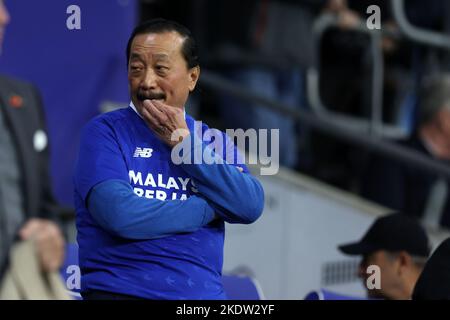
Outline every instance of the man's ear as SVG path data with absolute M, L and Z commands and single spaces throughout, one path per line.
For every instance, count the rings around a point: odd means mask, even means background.
M 192 68 L 189 70 L 189 85 L 188 87 L 190 92 L 192 92 L 195 88 L 195 87 L 200 75 L 200 68 L 201 67 L 197 66 Z
M 409 268 L 413 262 L 412 259 L 411 255 L 405 251 L 400 251 L 398 255 L 399 272 L 404 272 L 402 271 L 406 269 L 404 268 Z

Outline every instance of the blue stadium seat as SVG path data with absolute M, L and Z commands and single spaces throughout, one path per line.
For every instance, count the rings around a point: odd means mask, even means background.
M 222 278 L 225 292 L 229 300 L 263 300 L 265 299 L 261 288 L 259 284 L 256 280 L 252 278 L 247 276 L 229 275 L 223 275 Z
M 323 289 L 321 289 L 317 291 L 313 291 L 306 295 L 307 296 L 303 299 L 306 300 L 367 300 L 366 298 L 349 296 L 339 293 L 338 293 Z

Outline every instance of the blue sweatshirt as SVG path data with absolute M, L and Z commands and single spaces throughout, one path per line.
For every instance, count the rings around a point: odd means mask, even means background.
M 82 133 L 79 157 L 74 178 L 77 216 L 78 242 L 80 249 L 80 265 L 82 273 L 82 292 L 94 289 L 152 299 L 225 299 L 221 280 L 221 273 L 223 258 L 224 220 L 231 223 L 251 223 L 259 217 L 263 208 L 263 190 L 259 183 L 242 164 L 174 164 L 171 160 L 171 149 L 158 139 L 134 110 L 130 107 L 98 116 L 89 122 Z M 235 151 L 234 163 L 239 157 L 237 150 L 223 133 L 223 140 L 228 142 L 223 150 L 215 150 L 199 139 L 193 138 L 202 134 L 195 131 L 194 119 L 187 115 L 186 119 L 191 135 L 191 142 L 182 156 L 184 160 L 192 158 L 194 153 L 200 149 L 204 154 L 224 158 L 225 149 Z M 207 126 L 202 126 L 200 131 L 208 130 Z M 243 171 L 237 170 L 236 166 L 242 167 Z

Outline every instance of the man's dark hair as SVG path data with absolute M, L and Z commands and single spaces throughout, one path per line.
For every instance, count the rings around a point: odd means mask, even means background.
M 418 125 L 420 126 L 432 120 L 436 116 L 438 112 L 445 108 L 450 108 L 450 73 L 440 73 L 426 77 L 422 82 L 419 93 L 419 100 Z
M 184 38 L 184 41 L 182 45 L 181 52 L 186 62 L 189 69 L 190 69 L 199 65 L 199 59 L 197 51 L 197 46 L 193 37 L 190 31 L 185 27 L 177 22 L 160 18 L 148 20 L 135 27 L 128 41 L 126 53 L 127 63 L 128 67 L 132 41 L 137 35 L 153 33 L 160 34 L 166 32 L 176 32 Z

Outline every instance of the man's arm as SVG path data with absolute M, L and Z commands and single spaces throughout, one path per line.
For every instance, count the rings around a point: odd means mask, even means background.
M 262 213 L 264 201 L 263 189 L 258 181 L 248 173 L 242 173 L 235 167 L 229 164 L 194 164 L 194 161 L 183 161 L 181 166 L 193 178 L 201 195 L 207 199 L 225 221 L 232 223 L 242 223 L 246 224 L 254 222 Z M 185 146 L 182 150 L 188 150 L 183 155 L 183 159 L 191 159 L 197 150 L 201 150 L 202 156 L 207 146 L 202 142 L 196 145 L 196 140 L 192 136 L 203 133 L 191 132 L 190 133 L 182 110 L 165 104 L 157 100 L 144 100 L 142 115 L 150 128 L 155 132 L 158 137 L 172 148 L 181 143 Z M 231 143 L 226 143 L 226 151 L 230 145 L 237 152 L 236 148 Z M 213 150 L 206 149 L 207 153 L 214 157 Z
M 28 215 L 32 217 L 26 221 L 20 229 L 18 233 L 20 239 L 25 241 L 30 240 L 34 241 L 41 266 L 44 271 L 57 271 L 63 263 L 64 258 L 65 238 L 63 233 L 64 229 L 61 222 L 60 210 L 61 208 L 54 199 L 51 186 L 49 171 L 49 145 L 37 155 L 36 168 L 39 179 L 39 186 L 40 190 L 35 194 L 39 195 L 37 211 L 28 212 Z M 38 120 L 42 129 L 46 131 L 46 127 L 41 96 L 37 89 L 33 86 L 29 85 L 32 96 L 32 100 L 35 104 L 36 111 L 38 114 Z
M 55 200 L 50 177 L 50 151 L 51 145 L 48 141 L 45 149 L 38 153 L 38 160 L 36 164 L 39 176 L 39 181 L 41 188 L 38 211 L 29 214 L 38 216 L 39 218 L 52 220 L 63 230 L 62 226 L 64 217 L 70 217 L 74 219 L 75 215 L 73 209 L 63 207 Z M 45 117 L 43 104 L 41 95 L 36 87 L 30 85 L 35 106 L 38 114 L 38 118 L 40 123 L 40 127 L 45 133 L 49 140 Z
M 95 186 L 89 194 L 87 203 L 89 211 L 100 226 L 114 234 L 121 237 L 131 239 L 153 239 L 178 233 L 193 232 L 212 221 L 214 218 L 214 210 L 210 207 L 206 201 L 196 196 L 191 196 L 186 201 L 178 200 L 173 200 L 163 201 L 156 199 L 152 199 L 142 198 L 136 195 L 129 184 L 121 180 L 108 180 Z
M 209 223 L 214 217 L 214 210 L 205 200 L 198 197 L 191 197 L 184 201 L 178 200 L 171 200 L 163 201 L 156 199 L 141 198 L 134 193 L 129 182 L 128 170 L 120 147 L 111 124 L 101 119 L 94 119 L 82 131 L 79 156 L 74 179 L 76 191 L 82 198 L 95 221 L 103 228 L 111 233 L 125 238 L 136 239 L 152 239 L 176 233 L 192 232 Z
M 216 163 L 212 164 L 185 164 L 194 162 L 191 161 L 183 161 L 182 167 L 194 180 L 199 193 L 209 201 L 221 218 L 230 223 L 239 223 L 248 224 L 252 223 L 258 219 L 262 213 L 264 202 L 264 192 L 262 187 L 258 180 L 246 172 L 242 172 L 236 167 L 225 162 L 221 164 Z M 209 153 L 211 157 L 217 157 L 213 150 L 199 140 L 199 144 L 190 143 L 191 147 L 187 153 L 182 157 L 186 160 L 192 158 L 196 148 L 201 148 L 201 154 Z M 237 154 L 237 149 L 231 144 L 227 144 L 229 153 L 231 146 L 233 154 Z M 189 142 L 189 138 L 185 141 Z

